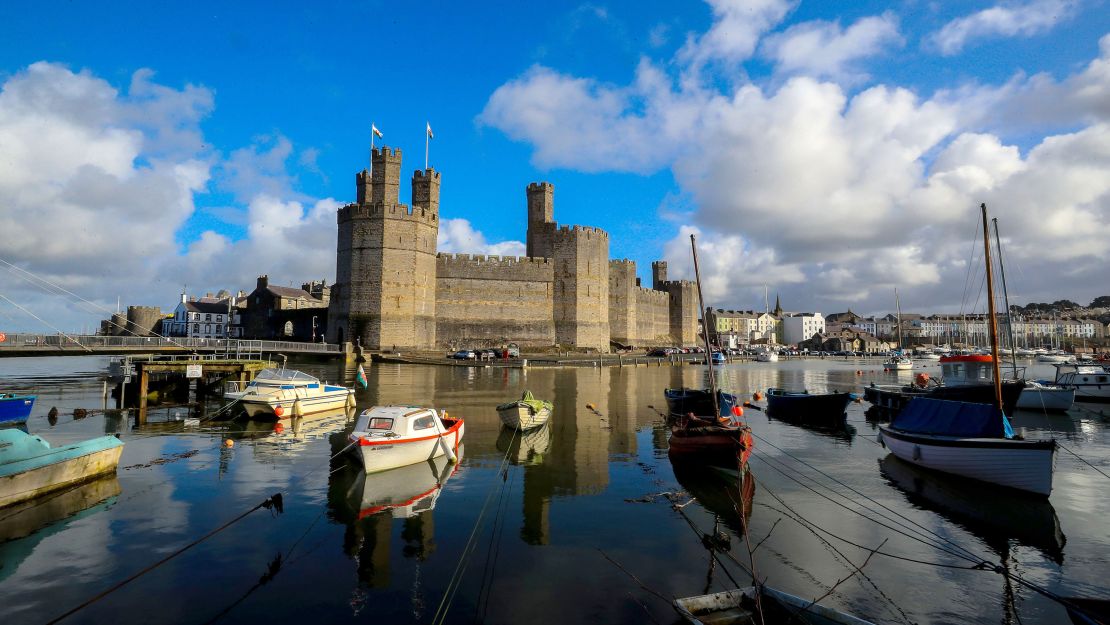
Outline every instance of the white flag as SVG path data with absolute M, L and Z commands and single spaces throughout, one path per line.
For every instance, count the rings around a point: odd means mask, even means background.
M 428 138 L 434 138 L 434 135 L 429 122 L 426 122 L 426 131 Z
M 372 122 L 372 133 L 379 138 L 384 138 L 383 135 L 380 130 L 376 128 L 376 127 Z

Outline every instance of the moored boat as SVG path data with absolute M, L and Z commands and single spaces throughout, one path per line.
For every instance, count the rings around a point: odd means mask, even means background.
M 899 371 L 912 370 L 913 366 L 913 361 L 909 358 L 900 354 L 892 356 L 883 362 L 884 370 Z
M 793 392 L 780 388 L 770 388 L 767 393 L 768 415 L 775 418 L 796 420 L 829 425 L 844 423 L 846 416 L 846 408 L 852 398 L 851 394 L 838 392 L 809 394 L 808 391 Z
M 778 362 L 779 358 L 777 352 L 767 349 L 763 349 L 756 354 L 755 359 L 758 362 L 770 362 L 768 363 Z
M 1016 404 L 1016 408 L 1035 410 L 1055 411 L 1057 412 L 1071 410 L 1075 397 L 1075 389 L 1033 381 L 1027 381 Z
M 715 411 L 712 398 L 714 394 L 708 389 L 676 388 L 678 389 L 665 389 L 664 393 L 668 408 L 669 416 L 685 416 L 691 414 L 699 416 L 714 415 Z M 717 410 L 722 415 L 731 414 L 732 408 L 738 403 L 735 395 L 719 390 L 717 390 Z
M 463 419 L 447 417 L 446 412 L 440 413 L 433 409 L 410 406 L 386 406 L 376 406 L 361 413 L 348 439 L 367 473 L 373 473 L 422 462 L 445 455 L 453 461 L 464 434 Z
M 24 395 L 9 393 L 0 393 L 0 425 L 18 425 L 26 422 L 32 409 L 37 396 L 33 395 Z
M 354 404 L 354 391 L 345 387 L 323 383 L 316 378 L 300 371 L 284 369 L 264 369 L 242 390 L 225 393 L 226 398 L 238 400 L 249 418 L 280 419 L 338 409 Z
M 1055 384 L 1075 391 L 1075 401 L 1105 403 L 1110 402 L 1110 368 L 1103 365 L 1057 365 Z
M 496 409 L 503 424 L 510 429 L 526 430 L 542 426 L 546 423 L 550 417 L 553 407 L 551 403 L 543 400 L 536 399 L 531 392 L 526 390 L 519 400 L 498 405 Z
M 990 355 L 973 354 L 945 356 L 941 358 L 942 378 L 939 383 L 925 374 L 917 375 L 914 384 L 902 385 L 870 385 L 864 389 L 864 399 L 872 404 L 875 410 L 888 417 L 894 417 L 913 399 L 919 397 L 977 403 L 992 403 L 995 399 L 995 391 L 993 383 L 993 359 Z M 1021 380 L 1007 380 L 1002 383 L 1002 404 L 1004 413 L 1011 415 L 1027 382 Z
M 55 448 L 39 436 L 29 434 L 19 429 L 9 428 L 0 431 L 0 507 L 26 500 L 107 474 L 115 473 L 124 443 L 114 436 L 103 436 Z
M 784 623 L 788 622 L 812 625 L 872 625 L 870 622 L 805 599 L 762 585 L 758 585 L 705 595 L 674 599 L 674 606 L 687 622 L 697 625 L 714 625 L 730 623 Z
M 433 510 L 444 485 L 458 470 L 459 464 L 450 462 L 447 457 L 442 455 L 425 461 L 373 474 L 364 473 L 357 477 L 350 490 L 352 504 L 357 507 L 357 518 L 361 519 L 378 514 L 389 512 L 393 518 L 410 518 L 422 512 Z M 457 457 L 461 459 L 464 447 L 460 445 Z

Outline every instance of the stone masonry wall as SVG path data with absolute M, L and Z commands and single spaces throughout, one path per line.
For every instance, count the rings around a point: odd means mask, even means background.
M 632 346 L 639 344 L 637 305 L 636 267 L 634 262 L 629 260 L 610 260 L 609 265 L 609 293 L 608 316 L 611 340 L 623 345 Z
M 559 228 L 554 234 L 554 315 L 556 344 L 608 351 L 610 334 L 608 316 L 609 290 L 609 248 L 608 233 L 596 228 L 576 226 Z
M 669 293 L 643 288 L 637 288 L 635 294 L 637 305 L 636 332 L 638 341 L 634 344 L 641 347 L 662 346 L 673 344 L 671 339 Z
M 453 254 L 438 254 L 437 259 L 436 279 L 437 343 L 442 347 L 450 348 L 500 346 L 510 341 L 524 346 L 548 347 L 555 343 L 552 284 L 554 263 L 550 259 Z
M 669 301 L 670 333 L 673 340 L 680 346 L 691 346 L 697 343 L 697 322 L 699 309 L 696 286 L 692 281 L 666 281 L 662 285 L 668 294 Z

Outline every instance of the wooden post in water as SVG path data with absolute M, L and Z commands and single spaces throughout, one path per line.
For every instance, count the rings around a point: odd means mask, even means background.
M 139 403 L 139 409 L 137 417 L 137 424 L 142 425 L 146 423 L 147 419 L 148 388 L 149 382 L 149 374 L 145 367 L 141 367 L 140 376 Z
M 995 396 L 995 404 L 999 410 L 1003 411 L 1000 364 L 1000 358 L 998 342 L 998 329 L 994 297 L 992 268 L 990 250 L 989 227 L 986 204 L 981 204 L 986 272 L 986 286 L 988 294 L 989 331 L 990 335 Z

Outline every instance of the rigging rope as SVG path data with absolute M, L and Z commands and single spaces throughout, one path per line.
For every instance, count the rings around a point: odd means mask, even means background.
M 6 301 L 20 310 L 37 320 L 41 323 L 54 330 L 87 351 L 93 351 L 69 335 L 10 299 L 2 294 L 0 294 L 0 298 Z

